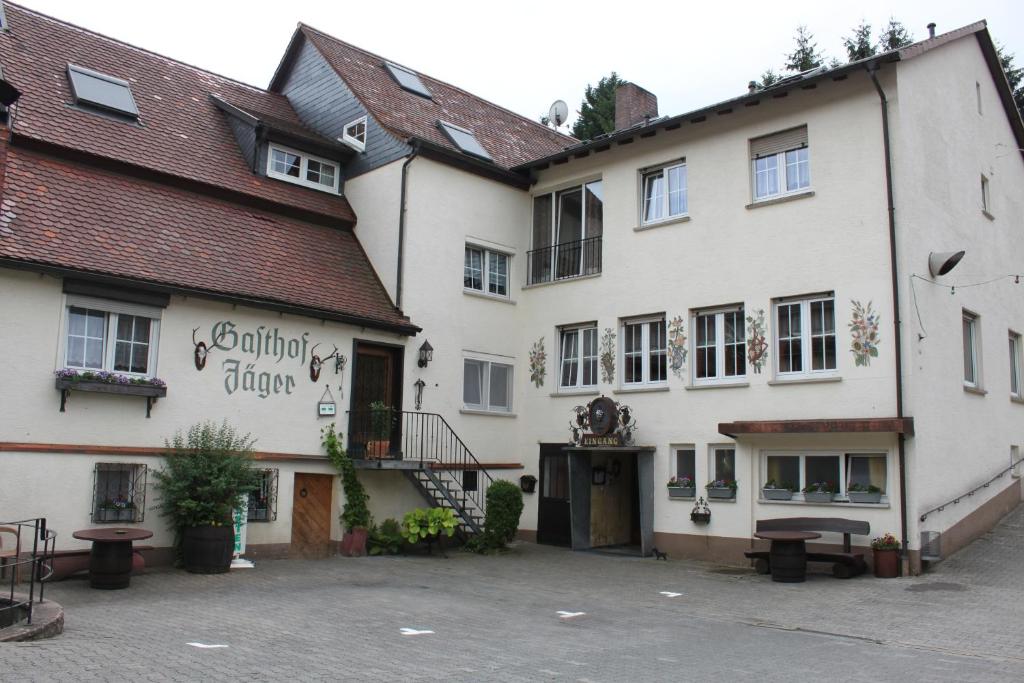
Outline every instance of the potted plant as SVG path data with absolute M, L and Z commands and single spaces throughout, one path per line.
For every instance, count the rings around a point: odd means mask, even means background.
M 241 507 L 243 498 L 258 487 L 258 471 L 252 467 L 252 446 L 254 441 L 250 435 L 241 436 L 225 422 L 220 425 L 207 422 L 194 425 L 184 434 L 179 431 L 167 444 L 166 467 L 155 473 L 156 487 L 161 494 L 161 511 L 170 520 L 175 532 L 175 544 L 185 570 L 195 573 L 223 573 L 229 570 L 234 547 L 233 511 Z
M 798 489 L 790 482 L 777 483 L 775 479 L 769 479 L 764 485 L 762 489 L 762 495 L 767 500 L 791 500 L 794 492 Z
M 847 492 L 850 502 L 857 503 L 869 503 L 876 504 L 880 502 L 882 493 L 880 488 L 874 485 L 866 485 L 855 483 L 848 486 Z
M 392 423 L 392 408 L 382 401 L 375 401 L 370 404 L 370 417 L 371 439 L 367 444 L 367 458 L 381 458 L 388 455 L 390 447 L 390 438 Z
M 392 518 L 388 518 L 382 523 L 371 527 L 368 537 L 368 554 L 372 556 L 385 554 L 394 555 L 400 551 L 403 539 L 401 526 L 398 521 Z
M 445 553 L 444 538 L 453 536 L 457 523 L 453 510 L 449 508 L 437 507 L 430 508 L 417 508 L 407 513 L 404 517 L 401 529 L 402 537 L 411 544 L 423 540 L 428 543 L 428 552 L 432 551 L 432 542 L 438 542 L 442 556 L 447 557 Z
M 877 578 L 896 578 L 899 573 L 899 556 L 900 542 L 892 533 L 887 533 L 872 541 L 874 573 Z
M 341 554 L 347 557 L 360 557 L 366 554 L 367 539 L 372 520 L 368 505 L 369 497 L 357 476 L 355 467 L 342 446 L 332 423 L 323 430 L 323 443 L 329 459 L 338 471 L 341 479 L 345 495 L 345 501 L 340 518 L 344 531 L 340 549 Z
M 834 485 L 829 482 L 814 482 L 804 487 L 803 492 L 805 501 L 815 503 L 830 503 L 834 500 L 835 490 Z
M 133 502 L 122 496 L 112 499 L 106 499 L 99 507 L 96 522 L 109 522 L 122 521 L 131 522 L 135 521 L 135 508 Z
M 709 499 L 731 499 L 735 498 L 738 484 L 735 480 L 721 479 L 710 481 L 706 486 L 707 494 Z
M 694 498 L 696 490 L 695 482 L 691 477 L 683 476 L 678 478 L 674 476 L 667 483 L 668 492 L 670 498 Z

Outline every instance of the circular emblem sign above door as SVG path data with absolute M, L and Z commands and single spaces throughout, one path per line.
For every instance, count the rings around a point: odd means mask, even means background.
M 592 434 L 603 436 L 612 433 L 618 425 L 618 410 L 616 404 L 612 399 L 605 397 L 601 397 L 592 401 L 589 406 L 589 415 L 590 429 Z

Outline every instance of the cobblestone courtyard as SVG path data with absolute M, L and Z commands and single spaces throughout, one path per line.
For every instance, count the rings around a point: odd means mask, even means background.
M 169 569 L 134 578 L 129 591 L 92 591 L 83 579 L 51 585 L 49 595 L 66 607 L 66 632 L 54 640 L 0 646 L 0 679 L 5 681 L 168 680 L 516 680 L 619 681 L 690 680 L 785 680 L 1024 681 L 1024 577 L 1024 505 L 992 533 L 926 576 L 892 581 L 863 577 L 843 582 L 821 573 L 801 585 L 774 584 L 753 572 L 672 559 L 668 562 L 582 553 L 523 543 L 498 558 L 452 552 L 449 559 L 422 557 L 262 561 L 253 569 L 220 576 L 196 576 Z M 434 633 L 402 635 L 401 628 Z M 559 611 L 585 614 L 562 619 Z M 187 643 L 228 646 L 203 649 Z

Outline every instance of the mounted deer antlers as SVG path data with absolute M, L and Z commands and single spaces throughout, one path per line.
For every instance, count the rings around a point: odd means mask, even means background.
M 192 339 L 194 347 L 194 361 L 196 369 L 200 372 L 205 367 L 206 361 L 212 347 L 216 347 L 223 339 L 225 335 L 223 331 L 217 338 L 212 341 L 211 347 L 207 347 L 204 341 L 196 342 L 195 335 L 199 328 L 193 328 L 192 335 Z
M 310 378 L 314 383 L 318 381 L 324 363 L 332 358 L 338 356 L 338 347 L 334 344 L 334 349 L 332 353 L 324 358 L 321 359 L 318 355 L 315 354 L 315 349 L 320 345 L 316 343 L 311 350 L 311 359 L 309 369 Z

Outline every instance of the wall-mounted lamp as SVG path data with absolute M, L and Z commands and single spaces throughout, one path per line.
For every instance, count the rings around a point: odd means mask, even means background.
M 931 252 L 928 259 L 929 271 L 933 278 L 939 276 L 945 275 L 952 271 L 965 254 L 964 250 L 952 252 Z
M 423 391 L 425 386 L 425 382 L 422 379 L 418 379 L 414 384 L 415 390 L 415 408 L 418 412 L 422 406 Z
M 425 368 L 433 358 L 433 348 L 426 339 L 419 349 L 418 364 L 419 368 Z

